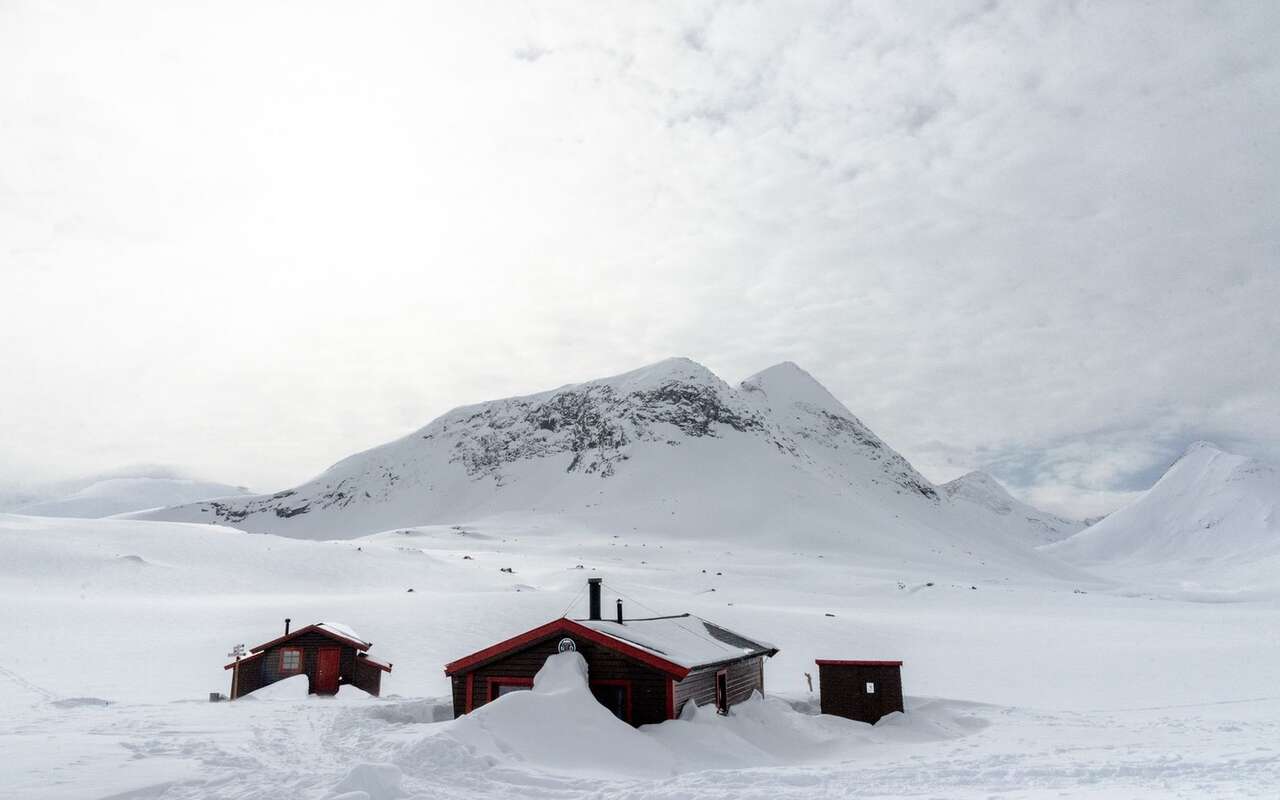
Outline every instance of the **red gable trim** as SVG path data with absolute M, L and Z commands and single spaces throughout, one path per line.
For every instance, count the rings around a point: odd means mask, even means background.
M 306 633 L 318 633 L 346 645 L 353 647 L 359 651 L 365 651 L 369 649 L 369 644 L 348 638 L 336 633 L 331 630 L 323 628 L 318 623 L 309 625 L 265 643 L 252 648 L 250 652 L 257 653 L 292 639 Z
M 689 674 L 689 669 L 642 649 L 599 632 L 565 617 L 548 623 L 445 665 L 445 675 L 451 675 L 468 671 L 496 658 L 559 633 L 568 633 L 630 657 L 676 680 L 681 680 Z
M 375 659 L 364 654 L 360 654 L 356 663 L 371 666 L 388 673 L 392 671 L 392 664 Z
M 862 666 L 885 667 L 899 667 L 904 663 L 901 661 L 873 660 L 841 660 L 819 659 L 815 662 L 820 666 Z
M 265 653 L 260 652 L 248 656 L 224 666 L 224 670 L 232 669 L 238 664 L 244 664 L 260 657 Z

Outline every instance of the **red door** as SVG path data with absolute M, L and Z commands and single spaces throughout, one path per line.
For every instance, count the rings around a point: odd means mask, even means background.
M 337 693 L 339 684 L 340 658 L 340 648 L 320 648 L 318 651 L 316 675 L 313 690 L 315 694 L 331 695 Z

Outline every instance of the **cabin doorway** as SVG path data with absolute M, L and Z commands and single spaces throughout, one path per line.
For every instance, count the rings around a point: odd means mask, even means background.
M 590 682 L 590 690 L 597 701 L 612 713 L 616 717 L 625 722 L 630 722 L 629 715 L 629 688 L 623 681 L 611 682 Z
M 340 648 L 318 648 L 317 655 L 317 664 L 313 689 L 313 693 L 327 695 L 337 694 L 339 681 Z
M 728 714 L 727 670 L 720 670 L 715 677 L 715 703 L 718 713 L 723 714 Z

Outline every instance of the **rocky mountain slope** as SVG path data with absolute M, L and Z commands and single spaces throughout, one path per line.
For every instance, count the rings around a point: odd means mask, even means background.
M 791 363 L 778 364 L 733 387 L 689 359 L 671 359 L 628 373 L 540 393 L 457 408 L 402 439 L 347 458 L 306 484 L 276 494 L 190 504 L 142 515 L 149 519 L 216 522 L 248 530 L 308 538 L 347 538 L 396 527 L 497 518 L 553 518 L 560 524 L 616 535 L 637 533 L 732 540 L 770 538 L 804 548 L 838 546 L 880 559 L 1049 562 L 1026 546 L 1025 530 L 1011 536 L 1006 524 L 975 524 L 972 510 L 961 510 L 803 370 Z
M 1031 543 L 1038 545 L 1053 543 L 1073 535 L 1087 526 L 1085 522 L 1073 520 L 1048 513 L 1017 500 L 994 478 L 985 472 L 973 471 L 940 486 L 941 491 L 962 506 L 966 504 L 973 506 L 979 512 L 976 521 L 993 514 L 1008 527 L 1012 535 L 1026 532 Z
M 1154 486 L 1130 504 L 1069 539 L 1047 548 L 1047 552 L 1080 564 L 1137 575 L 1163 576 L 1189 589 L 1197 586 L 1242 589 L 1280 586 L 1280 469 L 1257 460 L 1227 452 L 1205 441 L 1191 445 Z

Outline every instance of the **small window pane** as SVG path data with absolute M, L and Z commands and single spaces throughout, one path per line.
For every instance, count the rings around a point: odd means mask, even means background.
M 297 650 L 286 650 L 282 652 L 282 658 L 281 667 L 283 671 L 298 671 L 300 668 L 300 659 L 301 653 Z
M 512 692 L 525 690 L 529 690 L 531 687 L 527 686 L 506 684 L 501 684 L 497 686 L 497 696 L 499 697 Z
M 867 694 L 875 694 L 875 684 L 872 682 L 867 682 L 865 685 L 865 689 Z

